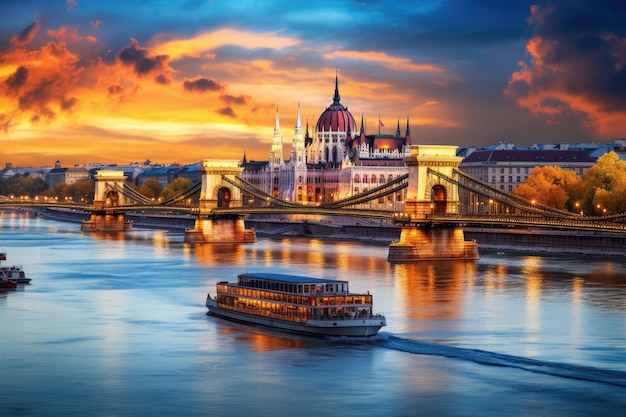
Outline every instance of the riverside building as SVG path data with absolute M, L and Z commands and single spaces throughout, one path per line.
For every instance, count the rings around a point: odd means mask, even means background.
M 555 166 L 572 171 L 581 176 L 592 166 L 596 163 L 597 158 L 591 156 L 583 150 L 557 150 L 551 149 L 547 150 L 531 149 L 501 149 L 499 150 L 478 150 L 473 152 L 460 163 L 459 169 L 477 179 L 493 186 L 502 191 L 513 192 L 520 184 L 525 183 L 527 178 L 535 167 Z

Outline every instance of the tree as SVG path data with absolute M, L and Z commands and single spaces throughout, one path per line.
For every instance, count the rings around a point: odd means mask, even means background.
M 613 214 L 626 212 L 626 161 L 621 161 L 618 154 L 614 152 L 609 152 L 599 157 L 595 165 L 589 168 L 583 176 L 584 183 L 582 201 L 586 213 L 598 215 L 609 214 Z
M 14 177 L 1 181 L 0 194 L 9 196 L 12 195 L 17 197 L 26 196 L 32 198 L 36 196 L 41 195 L 48 189 L 47 183 L 41 178 L 36 178 L 28 176 L 26 177 L 18 176 L 20 177 Z
M 184 178 L 178 178 L 171 181 L 173 182 L 161 192 L 161 197 L 165 200 L 169 199 L 181 193 L 192 186 L 192 182 L 188 179 Z
M 535 200 L 537 203 L 564 210 L 567 209 L 571 210 L 575 208 L 575 204 L 572 199 L 576 197 L 580 191 L 582 180 L 575 172 L 556 166 L 547 166 L 543 167 L 535 167 L 527 178 L 525 183 L 518 186 L 515 191 L 514 194 L 530 201 Z
M 160 196 L 164 189 L 160 182 L 155 178 L 148 178 L 141 186 L 138 191 L 146 197 L 156 200 Z
M 73 183 L 68 186 L 66 194 L 68 198 L 77 203 L 86 203 L 93 202 L 95 191 L 95 182 L 90 179 L 83 179 L 77 181 Z

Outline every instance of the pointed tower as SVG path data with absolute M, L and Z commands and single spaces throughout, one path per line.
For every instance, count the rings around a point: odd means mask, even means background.
M 397 138 L 401 138 L 400 125 L 399 121 L 399 117 L 398 117 L 396 133 L 395 132 L 395 137 Z
M 406 133 L 405 136 L 405 144 L 409 146 L 411 145 L 411 138 L 409 124 L 409 116 L 407 115 Z
M 278 170 L 284 161 L 283 156 L 283 144 L 282 137 L 279 120 L 278 107 L 276 110 L 276 117 L 273 138 L 270 151 L 269 164 L 271 170 Z
M 294 132 L 294 135 L 292 143 L 291 160 L 292 163 L 296 169 L 301 169 L 306 167 L 305 140 L 304 131 L 302 127 L 301 118 L 300 103 L 298 103 L 297 116 Z

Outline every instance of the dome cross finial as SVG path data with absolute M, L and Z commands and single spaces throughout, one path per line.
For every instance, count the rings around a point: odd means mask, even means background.
M 335 92 L 334 90 L 333 105 L 339 105 L 340 103 L 340 98 L 338 86 L 338 72 L 336 69 Z

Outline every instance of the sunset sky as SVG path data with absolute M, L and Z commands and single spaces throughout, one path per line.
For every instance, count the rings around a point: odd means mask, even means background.
M 338 73 L 341 100 L 359 123 L 363 114 L 368 133 L 376 133 L 380 113 L 384 133 L 393 133 L 400 118 L 403 133 L 408 115 L 414 144 L 485 146 L 504 140 L 520 146 L 542 143 L 594 141 L 605 142 L 626 137 L 626 7 L 619 1 L 423 1 L 287 1 L 189 0 L 185 1 L 85 0 L 2 0 L 0 6 L 0 168 L 10 161 L 14 166 L 52 165 L 58 157 L 64 166 L 85 163 L 127 163 L 149 159 L 154 162 L 187 164 L 208 158 L 241 159 L 245 151 L 248 159 L 267 160 L 277 107 L 285 142 L 290 145 L 298 105 L 312 129 L 322 111 L 332 103 L 335 77 Z

